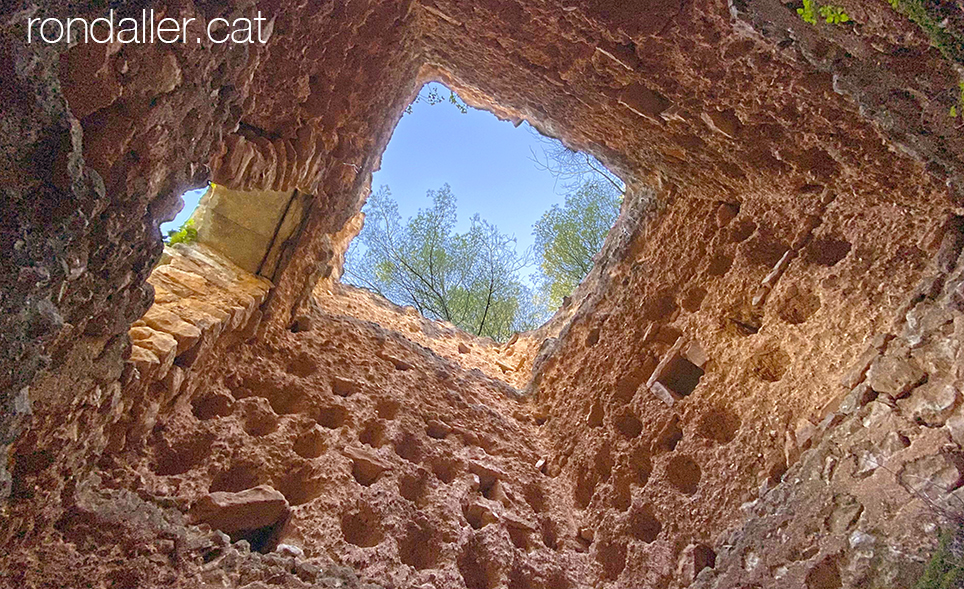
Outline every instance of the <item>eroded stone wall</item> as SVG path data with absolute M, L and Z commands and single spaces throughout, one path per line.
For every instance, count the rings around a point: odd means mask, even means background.
M 149 3 L 162 12 L 206 19 L 261 9 L 275 16 L 265 46 L 25 46 L 25 15 L 65 16 L 66 4 L 4 5 L 2 26 L 3 350 L 1 450 L 11 450 L 1 539 L 5 584 L 168 586 L 281 584 L 296 587 L 336 583 L 314 566 L 338 560 L 385 587 L 687 586 L 706 565 L 699 582 L 734 588 L 749 579 L 819 587 L 859 585 L 869 579 L 908 587 L 912 579 L 866 569 L 882 559 L 916 571 L 933 542 L 916 488 L 904 472 L 951 492 L 958 487 L 956 421 L 956 282 L 944 243 L 955 249 L 961 132 L 945 115 L 960 64 L 936 55 L 915 25 L 894 15 L 888 3 L 847 5 L 858 26 L 802 25 L 792 7 L 755 0 L 738 3 L 507 2 L 347 2 L 298 5 Z M 633 192 L 594 272 L 550 328 L 529 335 L 506 370 L 490 357 L 459 363 L 467 352 L 386 304 L 380 311 L 394 330 L 340 314 L 351 303 L 315 304 L 309 295 L 319 278 L 333 279 L 374 168 L 407 101 L 425 79 L 439 79 L 506 119 L 524 119 L 599 157 L 624 177 Z M 180 250 L 163 266 L 157 224 L 172 215 L 179 191 L 210 180 L 235 190 L 304 193 L 303 220 L 280 247 L 268 284 L 198 248 Z M 790 542 L 773 547 L 774 515 L 799 509 Z M 879 483 L 902 510 L 876 509 L 862 487 Z M 812 491 L 820 461 L 836 462 L 829 490 Z M 829 505 L 829 532 L 810 542 L 821 504 Z M 920 299 L 914 285 L 944 274 Z M 868 531 L 863 512 L 893 532 Z M 856 385 L 859 401 L 838 402 Z M 409 339 L 396 326 L 419 327 Z M 750 512 L 739 507 L 763 493 Z
M 796 440 L 800 458 L 776 488 L 761 489 L 760 497 L 744 506 L 748 521 L 722 539 L 717 566 L 700 577 L 697 587 L 729 587 L 739 582 L 819 588 L 912 586 L 920 579 L 940 531 L 956 538 L 962 508 L 960 488 L 964 479 L 961 451 L 962 438 L 960 352 L 961 219 L 954 218 L 940 250 L 898 322 L 877 334 L 840 382 L 847 393 L 838 398 L 817 428 L 807 422 L 797 429 Z
M 573 321 L 560 348 L 542 365 L 537 397 L 549 418 L 544 427 L 551 441 L 547 472 L 566 480 L 581 525 L 596 529 L 591 549 L 611 582 L 637 581 L 660 587 L 679 580 L 674 577 L 681 550 L 688 545 L 716 546 L 716 536 L 741 517 L 739 507 L 763 488 L 777 483 L 794 457 L 794 434 L 799 422 L 819 422 L 827 404 L 844 392 L 839 382 L 850 362 L 876 333 L 888 326 L 904 302 L 904 292 L 914 287 L 935 247 L 940 225 L 926 212 L 912 216 L 899 207 L 883 204 L 871 224 L 848 212 L 848 194 L 835 196 L 829 186 L 797 209 L 776 209 L 748 200 L 740 204 L 677 198 L 661 218 L 651 222 L 637 241 L 638 248 L 614 270 L 607 293 L 598 303 L 583 308 Z M 634 534 L 633 524 L 644 517 L 653 533 Z M 873 255 L 859 249 L 863 239 L 873 239 L 878 247 Z M 686 226 L 701 233 L 698 242 L 680 230 Z M 856 313 L 854 300 L 867 300 Z
M 511 582 L 515 585 L 574 586 L 587 584 L 582 556 L 569 545 L 574 535 L 564 501 L 539 470 L 543 451 L 526 403 L 513 387 L 462 366 L 408 340 L 404 335 L 355 318 L 318 311 L 310 313 L 311 327 L 240 349 L 209 367 L 203 389 L 170 417 L 149 442 L 147 452 L 127 455 L 148 493 L 192 505 L 211 493 L 241 493 L 263 484 L 280 492 L 291 511 L 276 540 L 301 547 L 309 559 L 330 553 L 368 580 L 386 586 L 479 587 Z
M 33 14 L 56 18 L 101 16 L 98 6 L 57 2 L 14 2 L 3 6 L 3 109 L 4 247 L 3 379 L 4 449 L 15 440 L 29 412 L 29 385 L 39 369 L 61 370 L 72 345 L 84 336 L 109 337 L 123 333 L 152 303 L 146 278 L 162 253 L 157 224 L 174 216 L 183 190 L 213 180 L 244 189 L 298 188 L 314 197 L 311 219 L 301 230 L 304 235 L 279 256 L 280 267 L 294 260 L 295 268 L 278 281 L 276 314 L 286 324 L 291 306 L 303 298 L 331 255 L 323 235 L 336 232 L 359 206 L 360 192 L 413 86 L 417 63 L 410 33 L 407 3 L 331 3 L 291 9 L 247 2 L 218 5 L 207 3 L 159 3 L 116 7 L 117 17 L 139 16 L 142 8 L 205 24 L 215 18 L 253 17 L 259 8 L 272 17 L 266 44 L 26 44 L 26 19 Z

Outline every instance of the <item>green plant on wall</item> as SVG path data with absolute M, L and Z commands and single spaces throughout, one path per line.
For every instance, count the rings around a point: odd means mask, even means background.
M 897 12 L 905 16 L 919 27 L 928 37 L 932 45 L 939 50 L 946 59 L 960 63 L 964 62 L 964 35 L 960 30 L 948 25 L 947 19 L 940 11 L 940 3 L 931 3 L 926 0 L 887 0 L 891 7 Z
M 811 0 L 803 0 L 803 7 L 797 8 L 797 12 L 805 22 L 816 25 L 816 4 Z
M 940 542 L 936 551 L 926 566 L 923 574 L 916 584 L 915 589 L 951 589 L 959 587 L 964 583 L 964 560 L 955 555 L 951 547 L 953 539 L 953 534 L 945 531 L 941 536 Z
M 168 245 L 173 245 L 179 243 L 183 243 L 188 244 L 196 242 L 198 237 L 198 234 L 193 217 L 186 221 L 179 229 L 169 231 L 165 239 L 165 243 Z
M 816 25 L 818 13 L 827 23 L 834 24 L 842 24 L 852 21 L 842 7 L 831 5 L 820 6 L 813 0 L 803 0 L 803 7 L 797 8 L 797 12 L 805 22 Z M 895 2 L 899 0 L 889 0 Z
M 952 118 L 956 118 L 960 114 L 964 114 L 964 80 L 959 83 L 960 94 L 955 105 L 952 105 L 949 113 Z
M 434 105 L 444 103 L 448 103 L 455 107 L 461 114 L 468 114 L 467 106 L 454 91 L 434 85 L 429 88 L 428 92 L 420 92 L 412 103 L 404 110 L 405 114 L 411 114 L 413 111 L 413 105 L 419 103 L 425 103 L 429 105 Z M 447 98 L 444 95 L 444 90 L 448 90 L 449 94 Z
M 827 23 L 834 24 L 841 24 L 849 22 L 851 20 L 842 7 L 830 5 L 820 6 L 819 11 L 820 15 L 824 18 Z

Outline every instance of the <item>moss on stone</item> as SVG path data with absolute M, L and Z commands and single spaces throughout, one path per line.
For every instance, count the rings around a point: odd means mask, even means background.
M 954 539 L 954 534 L 950 532 L 943 532 L 937 549 L 927 565 L 922 576 L 916 584 L 915 589 L 952 589 L 961 587 L 964 583 L 964 557 L 955 555 L 952 546 Z
M 918 26 L 929 38 L 933 46 L 939 50 L 946 59 L 960 63 L 964 63 L 964 31 L 958 30 L 951 24 L 943 4 L 932 0 L 887 0 L 894 10 L 904 15 Z

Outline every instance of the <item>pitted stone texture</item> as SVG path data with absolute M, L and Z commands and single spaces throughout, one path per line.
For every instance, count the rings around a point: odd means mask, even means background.
M 548 578 L 567 587 L 592 584 L 587 552 L 578 541 L 564 482 L 543 474 L 537 421 L 530 413 L 531 405 L 506 383 L 460 365 L 374 323 L 313 310 L 309 330 L 288 331 L 270 344 L 257 342 L 237 348 L 237 353 L 206 360 L 205 387 L 197 387 L 191 403 L 179 404 L 149 438 L 151 460 L 130 463 L 146 483 L 145 491 L 155 496 L 173 491 L 194 506 L 192 517 L 240 538 L 251 531 L 245 526 L 270 526 L 273 542 L 298 545 L 309 559 L 333 553 L 367 580 L 399 586 L 476 587 L 481 574 L 525 584 Z M 275 522 L 286 506 L 291 505 L 289 519 L 282 525 Z M 480 354 L 480 342 L 459 337 L 455 341 L 471 341 L 472 354 Z M 260 516 L 266 503 L 272 514 L 252 521 L 247 514 Z
M 939 297 L 945 275 L 910 296 L 934 255 L 959 172 L 960 132 L 946 113 L 958 76 L 937 59 L 911 21 L 895 17 L 886 3 L 845 4 L 862 26 L 806 28 L 792 9 L 774 1 L 622 4 L 363 0 L 278 7 L 267 44 L 24 45 L 23 18 L 66 9 L 48 1 L 27 12 L 8 2 L 1 9 L 0 90 L 3 100 L 0 170 L 3 179 L 1 449 L 12 448 L 11 503 L 4 510 L 2 569 L 18 575 L 17 584 L 139 586 L 152 579 L 166 587 L 301 582 L 234 567 L 235 551 L 158 558 L 122 524 L 104 527 L 85 505 L 78 483 L 94 468 L 113 475 L 108 484 L 180 506 L 223 487 L 234 493 L 269 482 L 296 508 L 291 533 L 311 558 L 327 552 L 393 586 L 682 585 L 676 574 L 681 546 L 706 543 L 744 520 L 742 506 L 762 488 L 776 494 L 760 516 L 794 512 L 800 532 L 795 542 L 769 544 L 795 581 L 820 585 L 858 578 L 857 563 L 840 560 L 869 550 L 899 573 L 907 551 L 925 544 L 916 533 L 921 513 L 885 473 L 920 458 L 954 456 L 950 428 L 920 427 L 887 403 L 912 390 L 898 384 L 849 418 L 834 412 L 845 370 L 875 334 L 885 334 L 911 301 Z M 321 277 L 337 275 L 342 232 L 362 204 L 370 177 L 404 107 L 425 79 L 441 79 L 508 120 L 524 120 L 598 156 L 628 181 L 623 211 L 592 273 L 550 331 L 526 352 L 480 364 L 520 375 L 534 356 L 530 400 L 520 400 L 506 384 L 446 362 L 389 331 L 308 309 L 310 289 Z M 212 180 L 234 189 L 305 193 L 306 220 L 278 252 L 272 287 L 212 300 L 239 278 L 185 254 L 154 273 L 157 300 L 177 321 L 147 326 L 178 341 L 172 366 L 163 346 L 130 348 L 127 332 L 153 300 L 146 280 L 161 252 L 157 223 L 174 215 L 181 191 Z M 637 391 L 682 335 L 699 342 L 708 360 L 698 384 L 672 407 Z M 846 497 L 781 495 L 797 454 L 807 473 L 847 492 L 893 532 L 885 539 L 862 527 L 811 543 L 814 521 L 847 528 L 856 508 Z M 891 349 L 938 381 L 953 365 L 954 322 Z M 241 4 L 159 2 L 149 7 L 205 22 L 245 11 Z M 770 554 L 749 535 L 737 556 L 719 550 L 715 570 L 737 565 L 766 576 Z M 343 447 L 359 445 L 392 467 L 360 484 Z M 809 454 L 787 450 L 791 426 L 818 423 Z M 373 385 L 345 397 L 333 393 L 327 374 Z M 879 514 L 871 488 L 887 489 L 901 509 Z M 104 563 L 99 547 L 115 545 L 122 538 L 123 568 Z M 818 441 L 841 430 L 843 456 Z M 215 559 L 210 576 L 185 563 Z M 100 9 L 80 3 L 71 12 L 91 16 Z M 468 471 L 471 462 L 504 476 Z M 721 202 L 737 209 L 718 216 Z
M 838 412 L 827 415 L 823 426 L 777 486 L 763 490 L 759 499 L 747 506 L 748 519 L 717 542 L 721 548 L 714 571 L 699 577 L 694 588 L 731 587 L 738 583 L 856 587 L 915 587 L 936 544 L 939 528 L 958 534 L 954 514 L 959 510 L 964 471 L 959 375 L 955 369 L 928 374 L 923 385 L 924 371 L 890 351 L 912 350 L 915 360 L 934 367 L 949 349 L 959 349 L 962 333 L 947 331 L 946 326 L 963 318 L 952 302 L 956 288 L 945 276 L 959 272 L 961 260 L 952 266 L 941 262 L 942 254 L 930 267 L 921 287 L 930 294 L 915 298 L 896 326 L 897 338 L 881 337 L 875 359 L 855 355 L 855 367 L 871 365 L 866 380 L 846 396 Z M 757 568 L 747 576 L 746 554 L 754 554 L 754 560 L 778 565 Z M 944 342 L 943 346 L 924 346 L 924 342 Z M 771 541 L 776 533 L 783 539 L 779 544 Z
M 378 589 L 376 585 L 361 583 L 351 570 L 321 556 L 309 560 L 291 551 L 262 554 L 250 551 L 246 540 L 231 544 L 230 538 L 222 532 L 188 525 L 184 516 L 169 498 L 156 501 L 146 501 L 133 492 L 114 488 L 120 480 L 104 481 L 95 476 L 78 481 L 73 489 L 73 503 L 57 520 L 64 534 L 50 533 L 31 555 L 24 552 L 7 555 L 0 581 L 5 587 L 18 586 L 17 579 L 36 575 L 38 566 L 47 577 L 57 578 L 63 587 L 82 587 L 97 579 L 117 585 L 145 588 L 215 586 L 240 586 L 281 587 L 285 589 L 329 589 L 336 586 L 351 589 Z M 85 548 L 103 543 L 111 537 L 111 545 L 129 554 L 125 559 L 90 558 Z M 33 557 L 42 559 L 41 565 Z

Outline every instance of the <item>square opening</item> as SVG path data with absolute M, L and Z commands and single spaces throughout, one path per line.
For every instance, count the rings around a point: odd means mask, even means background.
M 669 405 L 673 405 L 677 401 L 692 393 L 698 385 L 705 372 L 703 367 L 708 360 L 701 347 L 693 341 L 685 346 L 681 337 L 654 371 L 647 384 L 651 391 Z
M 663 372 L 657 380 L 671 390 L 681 396 L 686 396 L 694 391 L 704 373 L 703 369 L 681 356 L 674 356 L 667 364 Z

